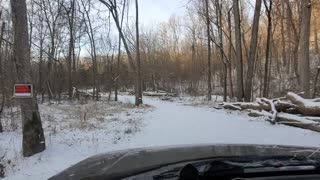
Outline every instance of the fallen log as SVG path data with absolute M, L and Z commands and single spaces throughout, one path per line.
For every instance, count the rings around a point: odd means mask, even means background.
M 277 123 L 286 125 L 290 126 L 297 127 L 314 131 L 319 132 L 320 132 L 320 123 L 309 119 L 307 119 L 311 117 L 307 117 L 299 115 L 295 115 L 284 113 L 279 113 L 277 117 Z
M 240 106 L 242 110 L 249 109 L 257 110 L 261 111 L 262 110 L 267 111 L 271 111 L 272 109 L 270 105 L 265 102 L 256 102 L 252 103 L 240 103 L 239 106 Z M 282 101 L 278 101 L 274 103 L 275 109 L 279 112 L 285 112 L 290 109 L 296 109 L 297 107 L 296 105 L 286 102 Z M 234 105 L 236 105 L 235 103 Z
M 320 104 L 319 102 L 315 102 L 312 100 L 305 99 L 298 95 L 290 92 L 286 95 L 287 99 L 291 101 L 293 104 L 297 105 L 297 109 L 302 113 L 300 114 L 311 116 L 320 116 Z

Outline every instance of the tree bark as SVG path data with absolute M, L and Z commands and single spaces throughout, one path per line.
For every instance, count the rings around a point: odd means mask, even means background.
M 313 18 L 314 22 L 313 20 L 314 32 L 314 37 L 315 51 L 318 57 L 319 55 L 319 51 L 318 36 L 318 29 L 317 24 L 318 18 L 316 16 L 316 11 L 314 8 L 313 15 L 314 13 Z
M 142 97 L 142 73 L 140 55 L 140 46 L 139 29 L 139 7 L 138 0 L 135 0 L 136 10 L 136 53 L 137 69 L 136 86 L 135 86 L 136 88 L 135 105 L 138 106 L 141 104 L 143 104 Z
M 237 97 L 238 101 L 243 101 L 244 96 L 243 77 L 243 61 L 242 52 L 241 33 L 240 19 L 239 4 L 239 0 L 233 0 L 234 21 L 235 23 L 235 34 L 236 52 L 236 59 L 237 77 Z
M 208 40 L 207 41 L 207 58 L 208 72 L 207 74 L 208 78 L 207 82 L 208 88 L 207 97 L 209 101 L 212 100 L 212 96 L 211 98 L 212 93 L 211 76 L 211 50 L 210 29 L 210 25 L 209 8 L 209 4 L 208 0 L 205 0 L 206 15 L 206 19 L 207 35 Z
M 250 46 L 248 62 L 248 70 L 247 77 L 245 83 L 245 101 L 249 102 L 251 100 L 252 86 L 254 78 L 254 67 L 257 49 L 258 36 L 259 32 L 259 27 L 260 13 L 262 0 L 256 0 L 255 10 L 252 28 L 252 33 Z
M 43 49 L 42 51 L 44 42 L 43 31 L 43 26 L 41 22 L 40 33 L 40 43 L 39 60 L 39 90 L 41 94 L 41 103 L 44 103 L 44 97 L 43 80 L 43 68 L 42 70 L 43 66 Z
M 118 48 L 117 61 L 117 76 L 115 80 L 115 101 L 118 101 L 118 92 L 119 82 L 120 72 L 120 68 L 121 52 L 121 38 L 119 34 L 118 44 Z
M 280 17 L 280 27 L 281 35 L 282 55 L 282 62 L 284 67 L 287 67 L 287 63 L 288 59 L 287 61 L 286 50 L 286 44 L 285 31 L 284 24 L 285 10 L 284 3 L 283 1 L 279 2 L 281 3 L 281 13 L 282 17 Z M 271 3 L 273 2 L 271 1 L 270 1 Z
M 233 57 L 232 54 L 232 35 L 231 14 L 231 10 L 232 10 L 231 8 L 228 12 L 228 25 L 229 33 L 228 31 L 229 35 L 229 46 L 228 55 L 229 61 L 228 66 L 229 72 L 228 70 L 229 75 L 230 91 L 230 97 L 234 97 L 233 83 L 232 74 L 232 64 L 233 60 L 232 62 Z
M 224 102 L 228 101 L 227 100 L 227 85 L 228 69 L 228 65 L 226 60 L 225 59 L 223 45 L 223 40 L 222 19 L 222 15 L 220 1 L 218 0 L 215 1 L 216 9 L 217 20 L 218 28 L 219 40 L 220 58 L 223 64 L 224 69 L 223 70 L 223 80 L 224 98 Z
M 13 23 L 14 39 L 13 55 L 13 59 L 15 63 L 17 74 L 17 78 L 20 83 L 32 83 L 31 71 L 30 52 L 30 48 L 28 42 L 28 31 L 26 1 L 24 0 L 11 0 L 12 19 Z M 21 113 L 23 130 L 23 156 L 28 157 L 45 150 L 45 142 L 40 115 L 38 109 L 38 105 L 35 97 L 31 97 L 33 98 L 19 99 L 21 109 Z
M 0 77 L 1 89 L 1 93 L 2 97 L 1 97 L 0 114 L 0 133 L 4 132 L 3 131 L 3 127 L 1 121 L 1 116 L 4 108 L 5 98 L 6 98 L 5 96 L 5 92 L 4 75 L 3 71 L 2 56 L 3 58 L 2 53 L 2 41 L 5 27 L 6 23 L 4 22 L 2 22 L 1 30 L 0 35 Z M 0 10 L 0 19 L 2 14 L 2 13 Z
M 302 2 L 301 0 L 302 16 L 303 21 L 301 23 L 301 33 L 299 43 L 298 67 L 299 72 L 300 84 L 300 89 L 305 92 L 304 93 L 304 97 L 309 99 L 310 95 L 310 73 L 309 50 L 310 44 L 309 46 L 310 29 L 311 9 L 311 0 L 303 0 Z
M 313 97 L 311 98 L 315 98 L 317 94 L 317 86 L 318 78 L 320 74 L 320 67 L 317 67 L 317 72 L 314 80 L 314 84 Z
M 269 82 L 268 84 L 269 78 L 269 64 L 270 47 L 271 43 L 272 29 L 272 0 L 269 0 L 269 7 L 267 4 L 266 0 L 264 0 L 264 3 L 266 10 L 268 22 L 267 33 L 267 37 L 266 52 L 265 65 L 264 78 L 263 93 L 263 97 L 268 97 L 268 89 Z M 278 66 L 280 66 L 279 64 Z

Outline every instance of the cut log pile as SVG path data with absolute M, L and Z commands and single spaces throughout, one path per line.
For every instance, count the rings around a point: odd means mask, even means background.
M 250 103 L 245 102 L 227 103 L 220 104 L 226 109 L 244 111 L 248 111 L 248 115 L 254 117 L 267 117 L 266 120 L 273 124 L 282 124 L 300 128 L 307 129 L 314 131 L 320 132 L 320 99 L 305 99 L 295 93 L 289 92 L 285 97 L 273 99 L 261 98 L 257 98 L 254 102 Z

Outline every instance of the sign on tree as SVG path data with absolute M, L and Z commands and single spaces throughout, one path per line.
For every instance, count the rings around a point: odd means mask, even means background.
M 14 97 L 17 98 L 29 98 L 33 97 L 33 88 L 32 84 L 15 84 L 14 87 Z

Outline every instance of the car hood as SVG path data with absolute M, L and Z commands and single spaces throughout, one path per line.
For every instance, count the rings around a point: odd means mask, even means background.
M 240 145 L 228 144 L 224 145 L 218 144 L 220 145 L 195 145 L 175 146 L 144 148 L 123 150 L 97 155 L 86 159 L 78 163 L 56 175 L 50 178 L 50 180 L 71 180 L 75 179 L 79 180 L 84 179 L 119 179 L 156 169 L 167 165 L 196 160 L 223 157 L 255 156 L 283 156 L 300 155 L 307 156 L 316 151 L 318 148 L 310 147 L 287 146 L 271 145 Z M 317 152 L 314 157 L 319 158 L 319 154 Z

